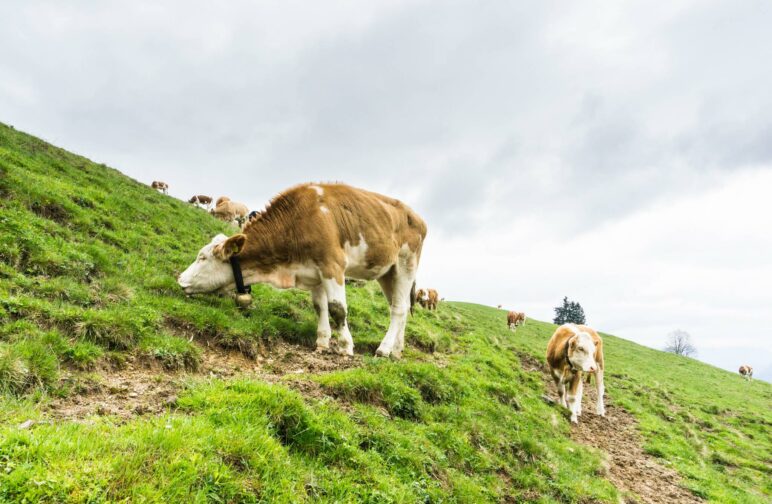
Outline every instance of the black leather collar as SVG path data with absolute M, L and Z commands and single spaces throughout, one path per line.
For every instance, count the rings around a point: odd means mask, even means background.
M 230 256 L 230 262 L 234 277 L 236 285 L 237 293 L 242 294 L 251 293 L 251 286 L 245 286 L 243 279 L 243 276 L 240 264 L 239 257 L 235 254 Z

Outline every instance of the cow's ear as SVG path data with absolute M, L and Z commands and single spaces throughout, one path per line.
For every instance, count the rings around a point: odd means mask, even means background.
M 228 260 L 231 256 L 239 253 L 243 248 L 246 241 L 246 236 L 243 234 L 238 234 L 230 237 L 222 243 L 214 247 L 213 253 L 217 258 L 224 261 Z
M 576 348 L 577 344 L 577 339 L 576 337 L 572 337 L 569 342 L 569 346 L 571 350 L 574 350 Z

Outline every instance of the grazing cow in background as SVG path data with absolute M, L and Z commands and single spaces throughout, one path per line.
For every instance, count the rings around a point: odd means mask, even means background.
M 427 306 L 429 310 L 437 310 L 438 305 L 439 301 L 439 297 L 438 292 L 434 289 L 428 289 L 428 304 Z
M 212 197 L 204 195 L 195 195 L 190 198 L 188 202 L 195 205 L 204 205 L 207 209 L 212 202 Z
M 741 365 L 739 369 L 739 374 L 743 376 L 746 380 L 751 381 L 752 381 L 753 372 L 753 368 L 751 366 L 747 365 Z
M 168 194 L 168 187 L 169 187 L 167 183 L 160 181 L 153 181 L 151 184 L 151 188 L 158 190 L 164 194 Z
M 499 304 L 498 306 L 497 304 L 497 309 L 500 309 L 498 310 L 502 309 L 502 306 L 504 305 Z
M 571 411 L 571 422 L 578 423 L 578 417 L 582 414 L 583 373 L 595 374 L 597 397 L 596 413 L 600 416 L 605 416 L 604 395 L 604 360 L 602 340 L 595 330 L 584 325 L 566 324 L 557 328 L 549 341 L 547 349 L 547 361 L 553 378 L 558 389 L 559 403 Z
M 426 306 L 428 302 L 428 297 L 427 292 L 425 289 L 421 288 L 416 291 L 416 299 L 418 303 L 421 307 L 426 308 Z
M 424 288 L 418 290 L 416 294 L 419 305 L 426 309 L 430 310 L 436 310 L 439 302 L 439 297 L 438 292 L 434 289 L 422 289 Z
M 247 206 L 242 203 L 235 202 L 228 199 L 227 201 L 222 202 L 209 212 L 215 217 L 226 222 L 230 222 L 242 227 L 246 221 L 246 217 L 249 212 Z
M 309 290 L 318 318 L 316 347 L 318 351 L 330 350 L 332 328 L 337 328 L 339 335 L 338 341 L 332 341 L 333 350 L 345 355 L 353 355 L 353 341 L 348 327 L 345 277 L 378 281 L 390 306 L 391 319 L 387 332 L 376 352 L 378 356 L 400 357 L 404 347 L 404 334 L 408 312 L 415 301 L 415 280 L 426 229 L 424 221 L 410 208 L 398 200 L 342 184 L 304 184 L 287 190 L 272 200 L 265 210 L 244 227 L 243 233 L 229 237 L 220 234 L 199 251 L 197 258 L 177 279 L 186 294 L 225 291 L 237 287 L 240 292 L 244 290 L 244 284 L 266 283 L 282 289 L 294 287 Z
M 509 311 L 507 315 L 507 324 L 510 330 L 515 330 L 518 325 L 525 325 L 526 317 L 524 313 L 515 311 Z

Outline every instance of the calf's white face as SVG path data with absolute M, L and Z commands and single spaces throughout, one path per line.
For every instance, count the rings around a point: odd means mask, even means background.
M 178 278 L 178 283 L 186 294 L 207 293 L 216 291 L 235 283 L 232 269 L 229 260 L 230 256 L 239 252 L 245 243 L 246 237 L 240 234 L 229 238 L 221 233 L 213 238 L 211 242 L 200 250 L 195 260 Z
M 584 332 L 579 332 L 569 341 L 568 352 L 569 361 L 574 369 L 586 372 L 593 372 L 597 370 L 597 364 L 595 360 L 595 345 L 591 336 Z

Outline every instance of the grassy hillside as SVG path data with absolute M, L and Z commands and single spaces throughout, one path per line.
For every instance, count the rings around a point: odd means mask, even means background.
M 546 392 L 541 372 L 525 370 L 519 359 L 524 354 L 540 360 L 553 326 L 533 321 L 514 334 L 506 330 L 501 310 L 461 303 L 444 303 L 436 314 L 419 311 L 408 323 L 406 358 L 398 362 L 370 358 L 388 324 L 386 304 L 375 285 L 349 288 L 350 323 L 358 354 L 345 368 L 288 374 L 270 382 L 247 370 L 228 378 L 200 372 L 212 347 L 236 350 L 262 364 L 279 359 L 277 341 L 292 342 L 300 358 L 311 353 L 315 336 L 315 318 L 307 293 L 256 288 L 254 306 L 244 314 L 229 299 L 209 296 L 185 298 L 175 285 L 175 273 L 187 266 L 200 246 L 218 232 L 232 232 L 202 211 L 156 192 L 116 172 L 0 124 L 0 502 L 184 501 L 217 502 L 617 502 L 621 493 L 603 477 L 607 470 L 601 453 L 571 441 L 566 412 L 542 400 Z M 647 451 L 682 474 L 684 486 L 714 502 L 768 502 L 770 495 L 772 388 L 764 382 L 744 383 L 740 378 L 692 360 L 677 358 L 607 335 L 608 393 L 611 403 L 623 406 L 638 418 Z M 136 365 L 179 377 L 178 397 L 159 415 L 138 415 L 126 421 L 107 414 L 61 419 L 47 409 L 53 401 L 77 401 L 114 371 Z

